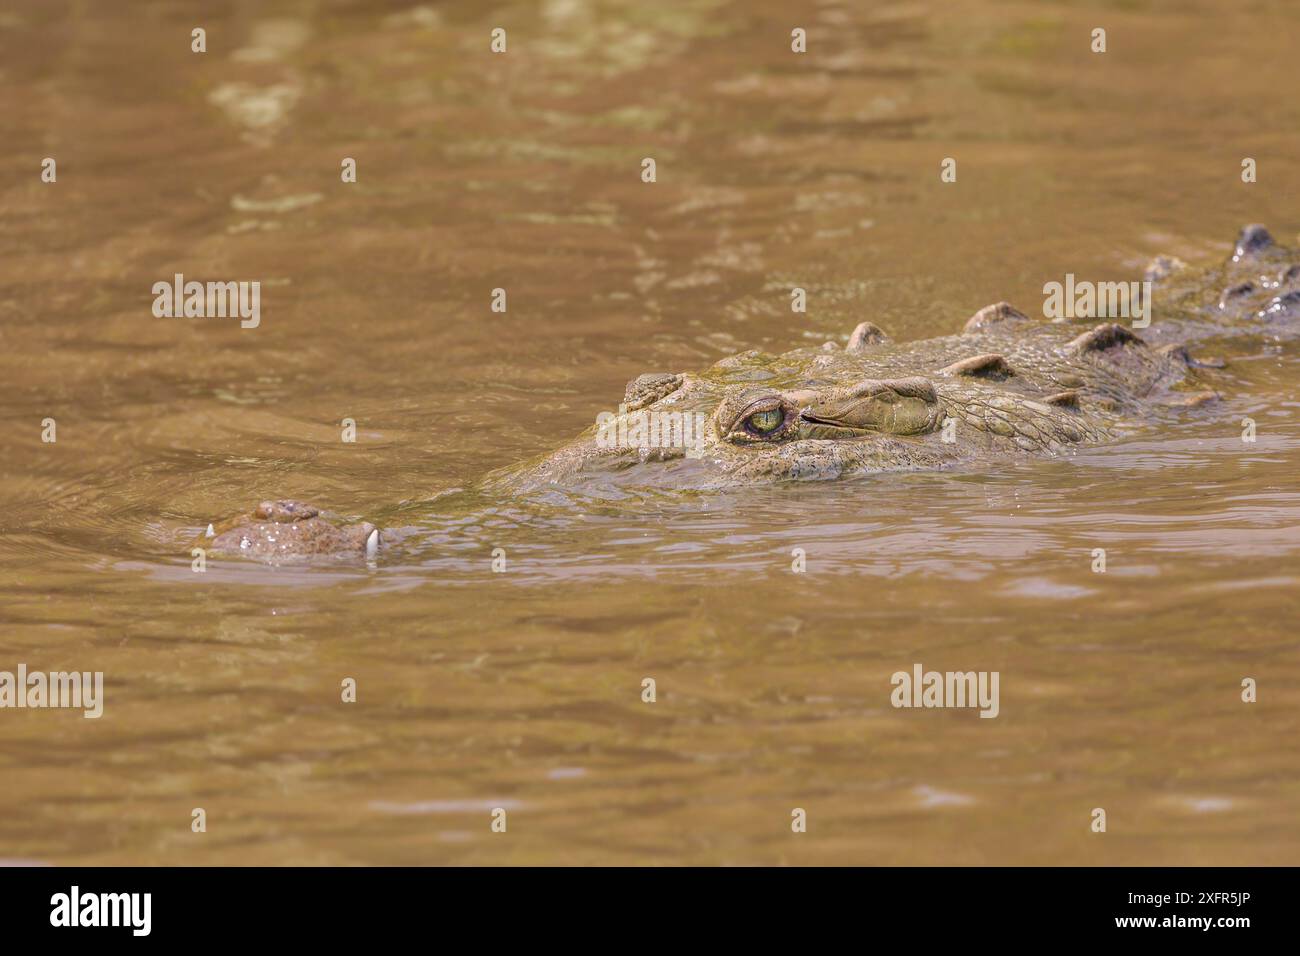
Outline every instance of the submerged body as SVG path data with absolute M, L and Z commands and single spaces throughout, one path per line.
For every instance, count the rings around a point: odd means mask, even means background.
M 486 493 L 514 496 L 560 488 L 604 494 L 622 487 L 705 491 L 773 481 L 836 479 L 877 472 L 993 465 L 1012 456 L 1057 453 L 1074 445 L 1101 442 L 1160 419 L 1169 410 L 1213 401 L 1217 394 L 1203 369 L 1220 363 L 1194 360 L 1186 345 L 1212 337 L 1270 335 L 1293 331 L 1300 313 L 1300 263 L 1259 225 L 1244 228 L 1227 264 L 1198 272 L 1163 256 L 1150 266 L 1147 277 L 1160 286 L 1149 329 L 1138 332 L 1111 321 L 1066 324 L 1035 321 L 1003 302 L 978 311 L 958 334 L 908 343 L 894 343 L 869 321 L 857 326 L 843 349 L 833 343 L 774 356 L 750 351 L 723 360 L 701 373 L 648 373 L 630 382 L 618 413 L 542 459 L 487 475 L 479 487 Z M 298 502 L 267 502 L 208 541 L 208 549 L 274 560 L 301 555 L 374 553 L 382 538 L 370 524 L 341 525 Z

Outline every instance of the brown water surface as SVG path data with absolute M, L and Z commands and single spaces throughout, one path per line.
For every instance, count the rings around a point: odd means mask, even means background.
M 1294 77 L 1300 6 L 1268 1 L 867 3 L 758 0 L 426 4 L 313 0 L 203 4 L 18 0 L 0 10 L 0 668 L 103 670 L 107 702 L 99 721 L 65 710 L 0 710 L 0 858 L 61 863 L 1123 863 L 1300 863 L 1300 401 L 1293 349 L 1265 342 L 1221 373 L 1221 407 L 1117 445 L 964 473 L 911 475 L 579 509 L 520 504 L 452 515 L 415 502 L 556 446 L 617 405 L 626 381 L 644 371 L 700 368 L 734 352 L 841 341 L 864 318 L 907 340 L 955 331 L 974 309 L 1002 298 L 1039 311 L 1046 280 L 1131 278 L 1159 251 L 1200 263 L 1221 258 L 1240 224 L 1260 220 L 1291 244 L 1300 228 L 1300 109 Z M 203 526 L 270 496 L 306 498 L 346 514 L 423 530 L 372 564 L 278 567 L 219 560 L 193 574 L 188 543 Z M 889 675 L 913 666 L 1001 672 L 1001 714 L 891 708 Z M 173 277 L 262 281 L 262 321 L 153 318 L 151 286 Z M 793 285 L 809 290 L 808 313 L 790 312 Z M 790 52 L 791 28 L 808 30 L 808 54 Z M 1258 159 L 1259 182 L 1241 183 L 1241 158 Z M 508 53 L 488 51 L 495 26 L 508 29 Z M 939 182 L 942 158 L 958 159 L 958 182 Z M 1095 26 L 1108 29 L 1108 53 L 1089 52 Z M 1242 678 L 1258 680 L 1259 703 L 1240 701 Z M 190 52 L 192 27 L 206 27 L 208 52 Z M 656 158 L 658 182 L 640 182 L 642 158 Z M 508 289 L 508 313 L 489 310 L 495 287 Z M 357 160 L 357 183 L 339 181 L 343 157 Z M 794 807 L 808 811 L 808 833 L 790 832 Z M 1241 442 L 1242 417 L 1258 421 L 1258 442 Z M 1108 833 L 1089 831 L 1095 807 L 1108 811 Z M 45 156 L 57 159 L 57 183 L 39 181 Z M 341 419 L 357 421 L 357 443 L 340 442 Z M 489 831 L 495 807 L 508 811 L 507 833 Z M 193 808 L 207 811 L 207 833 L 190 832 Z M 357 703 L 339 700 L 346 677 L 358 681 Z M 41 443 L 44 418 L 57 420 L 57 443 Z

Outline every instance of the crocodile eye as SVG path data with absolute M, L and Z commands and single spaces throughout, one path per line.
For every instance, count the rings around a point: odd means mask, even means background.
M 714 424 L 717 434 L 731 443 L 743 445 L 758 443 L 768 444 L 781 441 L 787 436 L 797 418 L 794 403 L 784 394 L 768 389 L 752 389 L 740 394 L 725 397 L 715 413 Z
M 782 425 L 785 417 L 782 408 L 778 407 L 756 412 L 748 416 L 744 422 L 745 426 L 754 433 L 760 435 L 769 435 Z

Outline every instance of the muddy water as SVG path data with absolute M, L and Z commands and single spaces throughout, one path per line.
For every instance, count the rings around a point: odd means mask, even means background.
M 1284 346 L 1257 343 L 1220 375 L 1223 405 L 1118 445 L 976 471 L 576 508 L 506 505 L 451 514 L 419 501 L 565 441 L 618 403 L 625 381 L 646 370 L 699 368 L 735 351 L 840 341 L 864 317 L 904 339 L 951 332 L 977 307 L 1004 298 L 1036 311 L 1045 280 L 1130 278 L 1154 252 L 1211 262 L 1248 220 L 1296 241 L 1300 143 L 1293 46 L 1300 10 L 1286 3 L 884 4 L 741 2 L 474 4 L 231 2 L 201 15 L 179 3 L 30 2 L 0 12 L 0 414 L 0 668 L 103 670 L 104 717 L 54 710 L 0 710 L 0 858 L 61 863 L 1300 863 L 1300 647 L 1299 365 Z M 421 532 L 369 566 L 264 567 L 220 560 L 193 574 L 187 543 L 200 528 L 269 496 L 293 496 Z M 890 707 L 891 673 L 924 667 L 1001 673 L 1000 715 Z M 261 321 L 153 318 L 151 286 L 173 277 L 262 281 Z M 808 314 L 789 311 L 790 286 L 809 290 Z M 488 52 L 494 26 L 508 28 L 507 54 Z M 794 26 L 808 29 L 808 54 L 788 51 Z M 1108 53 L 1088 52 L 1093 27 L 1108 29 Z M 1259 182 L 1240 182 L 1242 157 L 1258 159 Z M 939 162 L 958 159 L 958 182 L 940 184 Z M 1259 703 L 1241 703 L 1242 678 L 1258 680 Z M 190 52 L 192 27 L 207 28 L 207 53 Z M 357 160 L 357 183 L 340 183 L 342 158 Z M 1243 416 L 1258 421 L 1258 442 L 1240 441 Z M 808 811 L 808 833 L 790 832 L 794 807 Z M 57 183 L 39 181 L 45 156 L 57 159 Z M 639 180 L 645 156 L 657 159 L 657 183 Z M 508 312 L 489 309 L 495 287 L 508 289 Z M 1104 836 L 1088 829 L 1096 807 L 1109 814 Z M 357 421 L 357 442 L 340 442 L 341 419 Z M 489 832 L 496 807 L 508 811 L 507 833 Z M 357 681 L 357 702 L 339 700 L 344 678 Z

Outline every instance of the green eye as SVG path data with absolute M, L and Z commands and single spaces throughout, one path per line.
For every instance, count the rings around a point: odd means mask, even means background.
M 784 421 L 784 414 L 782 408 L 778 407 L 772 409 L 756 412 L 746 418 L 745 423 L 750 430 L 761 435 L 770 434 L 781 426 Z

